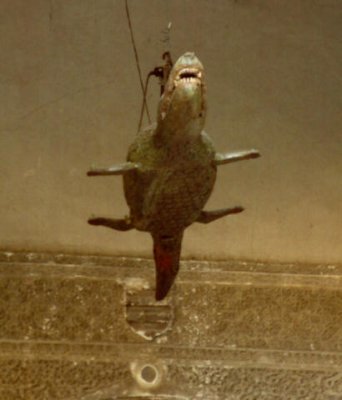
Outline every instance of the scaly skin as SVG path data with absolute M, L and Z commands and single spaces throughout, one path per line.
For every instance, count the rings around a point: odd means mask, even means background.
M 215 152 L 209 137 L 203 132 L 206 111 L 205 92 L 202 65 L 193 53 L 185 53 L 174 66 L 159 104 L 157 123 L 138 134 L 128 152 L 127 161 L 140 164 L 140 169 L 124 174 L 124 187 L 126 199 L 130 209 L 130 221 L 134 228 L 151 233 L 154 240 L 154 252 L 156 260 L 157 275 L 164 275 L 157 278 L 157 299 L 163 298 L 171 286 L 178 270 L 179 256 L 183 230 L 197 220 L 212 191 L 216 177 Z
M 203 66 L 193 53 L 185 53 L 176 63 L 171 71 L 158 107 L 157 123 L 139 133 L 129 149 L 126 163 L 103 169 L 93 169 L 88 172 L 88 176 L 111 175 L 123 175 L 125 196 L 130 210 L 130 215 L 127 219 L 91 218 L 88 222 L 93 225 L 99 225 L 122 231 L 133 229 L 150 232 L 153 238 L 156 269 L 156 299 L 161 300 L 167 295 L 178 272 L 182 238 L 185 228 L 194 222 L 209 223 L 219 218 L 244 211 L 242 207 L 227 208 L 211 211 L 204 211 L 203 208 L 211 193 L 215 182 L 217 165 L 259 157 L 259 152 L 255 149 L 230 153 L 215 153 L 211 140 L 203 130 L 206 113 L 206 105 Z
M 208 199 L 213 188 L 216 176 L 216 166 L 213 162 L 215 153 L 211 143 L 205 133 L 200 133 L 195 140 L 188 141 L 184 140 L 180 143 L 171 141 L 162 146 L 156 145 L 156 129 L 152 127 L 138 134 L 128 153 L 128 160 L 142 165 L 138 170 L 132 171 L 124 175 L 124 187 L 126 199 L 130 209 L 130 216 L 131 222 L 136 229 L 151 232 L 154 236 L 173 235 L 178 233 L 194 222 L 198 217 Z

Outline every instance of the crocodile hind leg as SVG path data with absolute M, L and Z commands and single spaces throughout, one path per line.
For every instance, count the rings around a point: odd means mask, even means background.
M 99 226 L 103 226 L 116 230 L 123 231 L 127 231 L 133 229 L 133 226 L 129 219 L 114 219 L 108 218 L 99 217 L 95 218 L 91 218 L 87 221 L 90 225 Z
M 228 215 L 242 212 L 244 209 L 243 207 L 237 206 L 238 207 L 219 209 L 220 210 L 206 211 L 202 211 L 196 221 L 197 222 L 206 224 Z

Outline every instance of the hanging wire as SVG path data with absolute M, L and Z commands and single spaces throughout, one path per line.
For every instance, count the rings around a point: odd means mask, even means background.
M 157 77 L 159 79 L 160 89 L 160 96 L 164 93 L 165 86 L 172 68 L 173 64 L 170 53 L 169 51 L 164 52 L 162 57 L 164 61 L 164 65 L 156 67 L 148 73 L 145 84 L 143 95 L 146 100 L 148 87 L 150 77 L 153 76 Z M 138 127 L 138 131 L 140 131 L 142 124 L 143 116 L 145 108 L 145 102 L 143 102 L 142 105 Z
M 138 127 L 138 132 L 140 132 L 142 125 L 143 117 L 145 109 L 146 106 L 147 113 L 148 115 L 147 105 L 146 101 L 148 85 L 150 76 L 154 75 L 153 74 L 151 71 L 147 76 L 144 89 L 143 90 L 143 97 L 145 101 L 142 102 L 141 112 L 140 115 Z M 150 123 L 150 119 L 149 117 L 149 121 Z
M 144 113 L 146 109 L 146 112 L 149 124 L 151 124 L 151 120 L 146 99 L 147 95 L 149 80 L 152 75 L 158 77 L 160 85 L 160 94 L 162 95 L 171 70 L 173 65 L 170 52 L 169 50 L 170 46 L 170 32 L 172 25 L 170 21 L 167 27 L 162 32 L 163 36 L 162 41 L 164 43 L 167 50 L 164 52 L 162 57 L 164 61 L 164 65 L 156 67 L 148 73 L 145 84 L 144 86 L 143 82 L 139 59 L 137 49 L 135 43 L 131 21 L 129 9 L 128 4 L 128 0 L 125 0 L 126 12 L 129 27 L 131 38 L 132 46 L 134 51 L 135 59 L 139 76 L 140 84 L 143 94 L 143 98 L 139 121 L 138 126 L 138 132 L 140 132 L 142 125 Z
M 143 100 L 142 115 L 144 111 L 146 108 L 146 111 L 149 123 L 151 123 L 151 120 L 146 99 L 147 85 L 149 77 L 147 79 L 145 87 L 144 86 L 140 66 L 138 54 L 135 43 L 132 26 L 131 22 L 129 9 L 128 4 L 128 0 L 125 0 L 126 12 L 129 27 L 132 45 L 133 47 L 135 58 L 139 76 L 140 84 L 142 90 L 143 96 Z M 138 127 L 138 132 L 140 131 L 142 120 L 142 116 L 141 116 Z
M 163 37 L 161 41 L 163 42 L 165 46 L 167 51 L 170 51 L 170 32 L 172 27 L 172 23 L 170 22 L 169 21 L 168 25 L 162 32 Z

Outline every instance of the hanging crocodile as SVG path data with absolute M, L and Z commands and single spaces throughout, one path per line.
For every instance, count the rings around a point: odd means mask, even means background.
M 259 157 L 259 152 L 255 150 L 239 151 L 231 153 L 216 153 L 209 137 L 203 130 L 207 109 L 203 66 L 194 53 L 187 52 L 178 59 L 171 71 L 158 105 L 157 122 L 139 133 L 128 151 L 127 162 L 104 169 L 93 169 L 88 172 L 88 176 L 111 175 L 123 175 L 125 197 L 130 210 L 129 216 L 123 219 L 91 218 L 88 222 L 92 225 L 99 225 L 121 231 L 135 229 L 148 232 L 152 235 L 154 246 L 154 257 L 156 268 L 156 300 L 162 300 L 168 293 L 178 273 L 182 239 L 184 230 L 194 222 L 209 223 L 225 216 L 243 211 L 242 206 L 209 211 L 203 209 L 213 189 L 218 165 Z

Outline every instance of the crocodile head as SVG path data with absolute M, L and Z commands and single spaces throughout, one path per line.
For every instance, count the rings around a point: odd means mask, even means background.
M 201 133 L 205 122 L 206 108 L 204 76 L 203 66 L 194 53 L 187 52 L 178 59 L 171 70 L 164 92 L 159 101 L 158 114 L 157 122 L 160 132 L 175 135 L 195 136 Z

